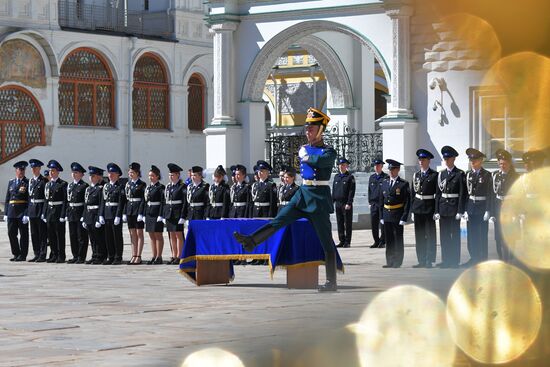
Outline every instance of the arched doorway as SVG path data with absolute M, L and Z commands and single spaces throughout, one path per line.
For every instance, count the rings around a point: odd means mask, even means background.
M 188 85 L 188 127 L 190 131 L 201 132 L 203 131 L 205 126 L 206 104 L 206 84 L 202 75 L 195 73 L 189 78 Z
M 40 106 L 37 100 L 30 92 L 20 86 L 9 85 L 0 88 L 0 138 L 1 142 L 0 163 L 3 163 L 19 155 L 35 146 L 41 145 L 45 145 L 44 120 L 43 114 Z

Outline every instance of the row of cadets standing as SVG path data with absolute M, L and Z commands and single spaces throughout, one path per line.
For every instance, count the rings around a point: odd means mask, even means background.
M 187 187 L 187 213 L 186 220 L 201 220 L 206 219 L 208 206 L 210 201 L 209 196 L 209 191 L 210 185 L 203 180 L 203 168 L 199 166 L 193 166 L 192 169 L 191 182 Z
M 101 204 L 103 200 L 103 176 L 104 170 L 94 166 L 88 166 L 88 172 L 91 184 L 85 190 L 84 200 L 85 206 L 82 215 L 82 227 L 88 231 L 88 236 L 90 241 L 92 252 L 92 256 L 90 260 L 86 261 L 86 264 L 92 264 L 97 265 L 103 263 L 107 257 L 107 249 L 105 243 L 105 232 L 104 228 L 99 221 L 99 212 Z
M 105 265 L 118 265 L 122 264 L 123 248 L 122 222 L 121 220 L 126 202 L 124 187 L 119 179 L 123 172 L 118 165 L 114 163 L 108 163 L 107 168 L 108 182 L 103 185 L 103 198 L 99 210 L 99 223 L 104 225 L 106 246 L 107 250 L 107 258 L 104 262 Z
M 249 217 L 249 204 L 251 201 L 251 195 L 250 186 L 245 181 L 247 173 L 246 167 L 240 164 L 231 167 L 233 175 L 232 176 L 234 182 L 230 189 L 230 207 L 228 217 L 231 218 L 245 218 Z
M 143 207 L 146 183 L 141 180 L 141 164 L 134 162 L 129 165 L 128 175 L 129 179 L 125 185 L 124 192 L 126 199 L 126 204 L 123 211 L 123 222 L 127 222 L 132 248 L 132 256 L 129 262 L 130 265 L 135 264 L 142 264 L 141 256 L 144 244 L 144 235 L 145 219 L 143 215 L 144 205 Z
M 152 258 L 146 264 L 153 265 L 163 264 L 162 254 L 164 246 L 163 230 L 164 228 L 163 217 L 163 213 L 165 202 L 165 191 L 166 187 L 159 181 L 162 179 L 160 170 L 157 166 L 152 165 L 149 171 L 148 176 L 151 183 L 144 189 L 144 198 L 140 212 L 145 220 L 145 230 L 149 235 L 151 244 Z
M 282 183 L 281 184 L 278 189 L 278 212 L 280 212 L 283 208 L 287 206 L 299 187 L 295 182 L 296 176 L 296 169 L 292 167 L 287 166 L 283 166 L 283 167 L 280 173 Z
M 36 159 L 30 159 L 29 164 L 32 170 L 33 176 L 29 181 L 29 199 L 27 213 L 30 223 L 30 230 L 34 256 L 29 262 L 46 262 L 48 240 L 47 235 L 47 225 L 42 221 L 41 216 L 45 202 L 45 194 L 44 189 L 48 179 L 41 174 L 42 162 Z M 27 252 L 25 251 L 23 258 L 26 258 Z
M 160 220 L 164 223 L 169 234 L 169 238 L 171 249 L 171 258 L 168 264 L 177 264 L 179 261 L 179 257 L 182 252 L 184 237 L 183 232 L 186 213 L 185 212 L 185 203 L 187 196 L 187 188 L 184 182 L 180 179 L 182 168 L 175 163 L 168 164 L 170 182 L 166 186 L 164 194 L 165 200 L 164 216 Z
M 210 205 L 208 209 L 207 218 L 212 219 L 217 219 L 228 218 L 230 205 L 230 189 L 224 178 L 226 174 L 226 172 L 223 166 L 219 165 L 215 170 L 213 174 L 213 182 L 209 189 L 208 193 L 209 203 Z
M 67 263 L 83 263 L 86 261 L 88 246 L 88 239 L 89 235 L 87 229 L 83 227 L 81 221 L 85 207 L 85 200 L 86 190 L 89 185 L 82 179 L 86 171 L 79 163 L 73 162 L 71 168 L 73 182 L 69 183 L 67 187 L 67 202 L 66 217 L 69 227 L 69 234 L 72 257 Z
M 389 176 L 383 170 L 384 161 L 379 158 L 374 159 L 372 164 L 375 172 L 369 177 L 368 190 L 368 199 L 371 217 L 371 229 L 374 242 L 369 248 L 385 248 L 385 240 L 384 227 L 380 220 L 380 204 L 379 200 L 381 183 Z
M 339 170 L 339 173 L 334 176 L 332 191 L 332 198 L 335 208 L 339 241 L 338 247 L 349 248 L 351 242 L 352 234 L 353 202 L 356 188 L 355 177 L 348 171 L 350 163 L 347 159 L 342 157 L 337 161 Z
M 66 241 L 65 236 L 66 231 L 65 222 L 66 210 L 67 182 L 59 178 L 59 173 L 63 171 L 62 166 L 55 160 L 50 160 L 47 165 L 50 175 L 50 180 L 45 186 L 45 204 L 40 218 L 46 223 L 47 227 L 48 241 L 51 248 L 50 256 L 46 261 L 50 263 L 54 262 L 61 263 L 65 262 L 66 255 L 65 250 Z
M 16 178 L 9 180 L 5 201 L 5 210 L 4 221 L 7 221 L 8 229 L 8 235 L 13 258 L 9 259 L 12 261 L 25 261 L 28 251 L 28 227 L 29 219 L 28 215 L 29 185 L 28 179 L 23 175 L 28 164 L 24 160 L 13 164 L 16 171 Z

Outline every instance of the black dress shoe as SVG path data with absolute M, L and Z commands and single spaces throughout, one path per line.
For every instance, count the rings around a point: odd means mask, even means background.
M 152 258 L 148 261 L 147 262 L 146 264 L 149 265 L 153 265 L 155 262 L 156 257 L 155 259 L 154 257 Z
M 65 258 L 57 258 L 56 263 L 65 263 Z
M 99 259 L 95 259 L 94 261 L 93 259 L 92 265 L 102 265 L 105 260 Z
M 323 285 L 318 287 L 318 291 L 321 292 L 336 292 L 337 290 L 337 283 L 332 281 L 328 281 Z
M 369 247 L 372 248 L 378 248 L 379 246 L 379 244 L 375 243 Z
M 391 268 L 394 266 L 387 264 L 382 266 L 384 268 Z
M 379 244 L 378 248 L 384 248 L 387 246 L 383 243 Z
M 72 264 L 77 262 L 77 259 L 75 258 L 73 258 L 67 261 L 68 264 Z
M 174 263 L 172 262 L 176 259 L 173 257 L 171 257 L 170 260 L 169 259 L 166 263 L 166 265 L 170 265 Z
M 79 259 L 74 263 L 78 264 L 82 264 L 86 263 L 86 261 L 82 259 Z
M 392 268 L 399 268 L 402 266 L 400 265 L 393 265 Z
M 57 261 L 57 257 L 51 257 L 47 259 L 46 262 L 49 263 L 55 263 Z
M 85 264 L 90 265 L 91 264 L 96 260 L 92 259 L 91 259 L 86 261 L 85 260 Z
M 122 264 L 122 260 L 118 259 L 117 259 L 113 261 L 112 264 L 113 265 L 120 265 Z
M 154 264 L 157 265 L 163 264 L 163 260 L 161 256 L 158 257 L 154 259 Z
M 113 264 L 114 260 L 114 259 L 107 258 L 109 259 L 105 259 L 102 263 L 104 265 L 109 265 Z
M 20 262 L 26 261 L 26 257 L 24 257 L 20 255 L 21 256 L 19 256 L 13 261 Z
M 429 262 L 425 264 L 425 268 L 433 268 L 433 266 L 431 262 Z
M 180 258 L 174 258 L 173 265 L 179 265 L 180 263 Z
M 19 257 L 17 256 L 15 256 L 9 259 L 11 260 L 8 261 L 17 261 L 15 260 Z
M 341 248 L 345 247 L 345 244 L 341 242 L 337 245 L 336 246 L 337 248 Z
M 412 268 L 423 268 L 426 266 L 423 264 L 419 264 L 421 263 L 414 265 L 413 264 Z
M 40 257 L 35 261 L 38 263 L 46 262 L 47 261 L 46 258 L 42 257 Z
M 350 248 L 350 243 L 345 243 L 343 247 L 346 248 Z
M 40 257 L 36 256 L 31 259 L 27 260 L 29 262 L 36 262 L 39 258 Z

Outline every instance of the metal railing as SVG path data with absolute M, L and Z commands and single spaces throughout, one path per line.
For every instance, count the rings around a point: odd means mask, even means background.
M 348 129 L 342 133 L 335 129 L 329 129 L 324 135 L 324 140 L 327 145 L 331 146 L 336 150 L 338 157 L 345 157 L 351 161 L 350 170 L 357 172 L 372 172 L 372 161 L 376 158 L 382 157 L 382 152 L 383 144 L 382 133 L 357 133 Z M 298 151 L 300 146 L 307 143 L 306 137 L 302 134 L 294 135 L 282 135 L 276 132 L 270 132 L 266 141 L 266 158 L 272 166 L 275 172 L 278 172 L 282 166 L 291 166 L 299 169 L 299 164 Z M 336 164 L 333 171 L 337 172 Z
M 58 0 L 58 15 L 60 27 L 64 28 L 77 29 L 101 32 L 109 32 L 140 36 L 158 37 L 168 39 L 174 39 L 174 17 L 165 11 L 161 12 L 135 11 L 127 10 L 122 7 L 112 7 L 87 4 L 73 0 Z

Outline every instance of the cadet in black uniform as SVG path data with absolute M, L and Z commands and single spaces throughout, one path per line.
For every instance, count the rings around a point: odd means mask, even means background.
M 404 254 L 404 241 L 403 234 L 404 226 L 407 221 L 410 208 L 410 192 L 409 183 L 399 177 L 401 163 L 388 158 L 387 162 L 390 173 L 389 177 L 382 182 L 380 189 L 379 203 L 380 211 L 380 223 L 384 225 L 385 238 L 386 242 L 386 264 L 383 268 L 398 268 L 402 265 Z
M 490 219 L 494 224 L 494 233 L 497 251 L 499 258 L 504 261 L 508 261 L 512 260 L 512 255 L 505 242 L 503 237 L 500 216 L 502 204 L 508 192 L 519 176 L 515 170 L 513 163 L 512 155 L 507 151 L 503 149 L 496 150 L 496 155 L 499 166 L 499 170 L 493 172 L 493 190 L 495 195 L 495 199 L 493 202 L 493 208 L 491 212 L 492 217 Z M 517 226 L 517 231 L 519 231 L 521 227 Z
M 42 219 L 47 223 L 48 240 L 51 248 L 51 252 L 47 262 L 54 263 L 65 263 L 65 248 L 66 242 L 65 237 L 66 229 L 65 225 L 67 190 L 67 183 L 59 177 L 59 172 L 63 171 L 62 166 L 55 160 L 49 160 L 47 167 L 49 168 L 50 178 L 49 182 L 45 186 L 45 197 L 47 202 L 44 206 L 43 210 Z
M 8 233 L 13 258 L 9 261 L 25 261 L 28 253 L 28 227 L 29 219 L 28 214 L 29 188 L 29 184 L 28 180 L 25 176 L 25 170 L 28 164 L 26 161 L 20 161 L 14 164 L 16 178 L 9 180 L 5 202 L 5 209 L 4 221 L 7 221 Z
M 213 177 L 213 183 L 210 187 L 209 192 L 209 205 L 207 218 L 211 219 L 220 219 L 228 217 L 230 202 L 230 190 L 224 179 L 226 172 L 223 166 L 219 165 L 214 172 Z
M 455 159 L 459 154 L 455 149 L 449 146 L 444 146 L 440 151 L 445 162 L 446 168 L 438 173 L 437 183 L 436 203 L 434 219 L 439 221 L 440 231 L 441 252 L 442 262 L 437 265 L 443 268 L 454 268 L 459 267 L 461 246 L 460 237 L 460 221 L 465 210 L 465 205 L 467 198 L 467 193 L 465 181 L 465 173 L 454 165 Z
M 271 166 L 266 162 L 260 159 L 256 164 L 258 180 L 252 184 L 251 189 L 252 207 L 251 218 L 268 218 L 275 217 L 277 210 L 277 200 L 276 185 L 269 177 L 269 175 L 272 170 Z
M 210 185 L 203 180 L 203 168 L 199 166 L 192 166 L 192 180 L 187 189 L 187 198 L 186 205 L 187 203 L 186 218 L 188 220 L 202 220 L 206 219 L 210 199 L 209 198 L 209 191 Z
M 45 262 L 47 253 L 47 225 L 41 220 L 41 216 L 45 201 L 44 190 L 45 186 L 48 181 L 41 173 L 41 169 L 44 164 L 39 160 L 30 158 L 29 163 L 33 173 L 33 177 L 29 180 L 29 194 L 28 215 L 30 223 L 30 229 L 32 244 L 35 257 L 27 261 L 32 262 Z
M 492 205 L 494 192 L 493 191 L 492 177 L 491 173 L 483 168 L 482 166 L 485 155 L 481 152 L 473 148 L 468 148 L 466 151 L 471 164 L 471 168 L 466 175 L 466 183 L 468 195 L 464 217 L 468 222 L 467 226 L 468 248 L 471 259 L 463 266 L 471 266 L 488 259 L 488 222 Z
M 141 202 L 142 207 L 140 211 L 145 217 L 145 230 L 149 235 L 151 241 L 152 257 L 147 263 L 149 265 L 153 265 L 163 264 L 162 254 L 164 245 L 163 230 L 164 226 L 163 219 L 163 214 L 165 199 L 164 193 L 165 191 L 165 186 L 160 183 L 161 176 L 160 169 L 152 164 L 148 174 L 150 183 L 146 188 L 144 194 L 144 201 Z
M 228 218 L 249 218 L 251 197 L 250 186 L 245 182 L 246 174 L 246 167 L 239 164 L 235 166 L 235 182 L 230 189 L 230 208 Z
M 339 240 L 337 247 L 349 248 L 351 242 L 352 230 L 353 202 L 355 193 L 356 185 L 354 176 L 348 171 L 350 163 L 346 158 L 339 158 L 338 163 L 339 171 L 340 173 L 334 176 L 333 182 L 332 197 L 335 207 Z
M 73 258 L 67 261 L 67 263 L 76 263 L 83 264 L 86 260 L 88 245 L 88 230 L 80 224 L 83 216 L 85 201 L 85 193 L 86 189 L 89 185 L 81 179 L 86 171 L 78 162 L 72 162 L 71 167 L 73 182 L 68 185 L 67 190 L 67 202 L 66 219 L 69 224 L 69 233 L 71 249 Z
M 100 211 L 99 222 L 105 226 L 105 241 L 107 249 L 107 259 L 102 263 L 105 265 L 118 265 L 122 264 L 123 256 L 123 246 L 122 223 L 121 219 L 126 201 L 124 193 L 124 188 L 120 180 L 122 173 L 121 167 L 114 163 L 108 163 L 107 168 L 109 182 L 103 185 L 103 200 L 101 204 Z
M 171 259 L 166 263 L 177 265 L 182 252 L 184 236 L 183 234 L 184 228 L 186 201 L 187 196 L 185 184 L 181 181 L 180 176 L 182 168 L 175 164 L 171 163 L 168 165 L 170 181 L 165 188 L 165 202 L 163 219 L 169 235 L 171 250 Z
M 434 216 L 435 210 L 435 198 L 437 187 L 437 172 L 430 168 L 430 162 L 434 157 L 432 153 L 424 149 L 419 149 L 416 153 L 421 169 L 413 174 L 413 184 L 411 200 L 411 210 L 415 229 L 416 251 L 418 264 L 413 266 L 415 268 L 432 268 L 434 262 L 436 257 L 436 228 Z
M 102 264 L 105 260 L 107 256 L 107 251 L 105 241 L 105 233 L 104 228 L 99 221 L 99 212 L 103 199 L 103 176 L 104 170 L 93 166 L 89 166 L 88 171 L 90 178 L 90 185 L 86 188 L 84 198 L 85 205 L 82 217 L 82 227 L 88 231 L 92 252 L 92 256 L 90 260 L 86 261 L 86 264 L 91 264 L 95 265 Z
M 296 169 L 292 167 L 284 167 L 284 184 L 279 187 L 278 194 L 278 213 L 289 204 L 290 201 L 300 187 L 295 183 Z
M 385 239 L 384 228 L 382 224 L 380 224 L 380 209 L 379 205 L 380 187 L 383 180 L 389 176 L 383 171 L 384 160 L 377 158 L 372 163 L 375 172 L 369 177 L 368 194 L 368 199 L 370 208 L 371 222 L 371 229 L 374 242 L 369 248 L 385 248 Z
M 126 205 L 123 211 L 123 221 L 127 222 L 127 226 L 129 231 L 132 247 L 132 257 L 128 264 L 129 265 L 137 265 L 142 264 L 141 256 L 144 244 L 144 231 L 145 221 L 142 210 L 144 208 L 142 204 L 144 200 L 144 195 L 146 184 L 140 179 L 141 175 L 141 167 L 139 163 L 134 162 L 129 165 L 129 169 L 128 173 L 129 179 L 125 186 Z

